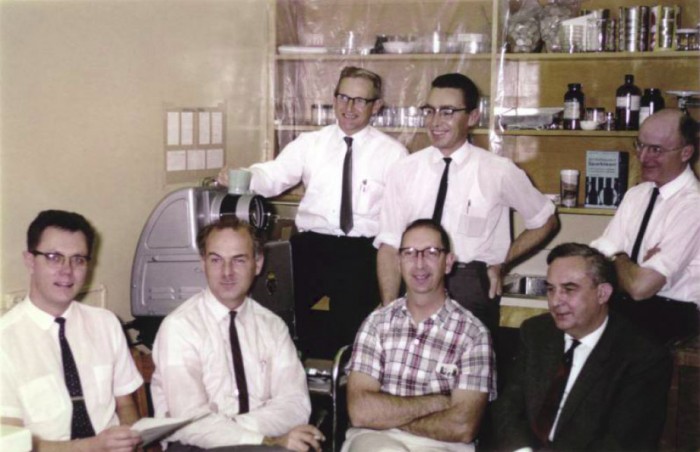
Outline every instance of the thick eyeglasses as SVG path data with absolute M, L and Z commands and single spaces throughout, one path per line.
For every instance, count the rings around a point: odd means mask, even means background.
M 440 257 L 440 255 L 446 251 L 444 248 L 433 247 L 429 247 L 419 250 L 412 247 L 407 247 L 403 248 L 399 248 L 399 255 L 401 259 L 408 260 L 416 260 L 419 256 L 428 261 L 432 262 L 437 261 Z
M 86 266 L 91 259 L 91 256 L 77 255 L 69 256 L 69 257 L 57 252 L 52 252 L 46 253 L 35 250 L 30 252 L 35 256 L 43 256 L 47 261 L 50 266 L 58 268 L 63 267 L 63 266 L 68 258 L 71 266 L 75 268 L 81 268 Z
M 437 114 L 441 118 L 448 119 L 453 117 L 454 113 L 462 111 L 467 111 L 467 108 L 445 107 L 439 107 L 437 108 L 429 106 L 421 106 L 420 109 L 421 113 L 424 117 L 428 118 L 432 117 Z
M 638 154 L 640 154 L 644 151 L 646 151 L 653 156 L 657 157 L 662 155 L 666 153 L 672 152 L 683 149 L 685 145 L 672 149 L 668 149 L 658 145 L 652 145 L 640 142 L 639 140 L 635 140 L 633 144 L 635 149 Z
M 364 107 L 378 99 L 374 98 L 352 97 L 340 93 L 336 93 L 335 98 L 342 104 L 348 104 L 351 100 L 354 105 L 360 107 Z

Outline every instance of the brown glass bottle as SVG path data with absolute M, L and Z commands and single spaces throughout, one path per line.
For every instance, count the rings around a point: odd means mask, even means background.
M 572 83 L 568 85 L 568 90 L 565 94 L 564 99 L 563 128 L 567 130 L 581 130 L 580 123 L 584 110 L 585 112 L 584 103 L 585 96 L 581 89 L 581 83 Z

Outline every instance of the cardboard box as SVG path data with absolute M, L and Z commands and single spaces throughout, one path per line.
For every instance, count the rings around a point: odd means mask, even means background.
M 620 203 L 628 187 L 629 161 L 629 153 L 621 151 L 604 151 L 588 150 L 586 154 L 585 193 L 584 203 L 585 207 L 602 208 L 616 208 Z

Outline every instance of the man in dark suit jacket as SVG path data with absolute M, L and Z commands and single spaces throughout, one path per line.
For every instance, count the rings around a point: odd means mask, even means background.
M 522 324 L 520 348 L 512 378 L 506 384 L 504 392 L 494 405 L 494 426 L 499 449 L 516 450 L 521 448 L 559 450 L 655 450 L 664 425 L 667 395 L 671 374 L 670 354 L 621 316 L 608 312 L 608 301 L 613 291 L 615 276 L 613 265 L 599 252 L 585 245 L 568 243 L 556 247 L 548 256 L 547 293 L 550 313 L 530 319 Z M 566 370 L 563 358 L 571 344 L 575 344 Z M 554 389 L 558 381 L 565 381 L 559 390 Z

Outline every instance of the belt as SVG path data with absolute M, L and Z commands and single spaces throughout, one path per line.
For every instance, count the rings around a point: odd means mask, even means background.
M 305 231 L 300 233 L 300 235 L 307 235 L 316 238 L 326 240 L 354 241 L 373 242 L 374 237 L 366 237 L 362 236 L 356 237 L 337 235 L 326 234 L 309 231 Z
M 471 270 L 476 271 L 482 271 L 486 270 L 488 266 L 485 262 L 481 261 L 472 261 L 467 263 L 459 262 L 455 263 L 453 267 L 457 269 Z

